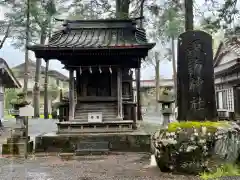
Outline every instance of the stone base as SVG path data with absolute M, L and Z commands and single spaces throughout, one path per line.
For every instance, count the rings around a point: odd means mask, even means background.
M 75 121 L 59 122 L 57 123 L 58 129 L 58 134 L 70 134 L 89 133 L 93 132 L 96 133 L 104 133 L 109 132 L 107 133 L 118 132 L 126 132 L 133 131 L 133 121 L 131 120 L 121 120 L 113 121 L 93 122 L 81 121 L 73 120 Z
M 18 143 L 12 143 L 2 144 L 2 155 L 24 155 L 25 149 L 25 143 L 20 142 Z M 33 141 L 29 141 L 28 144 L 28 152 L 31 153 L 33 152 Z
M 111 133 L 93 133 L 75 134 L 69 134 L 61 135 L 54 133 L 49 134 L 45 134 L 36 137 L 35 146 L 35 152 L 55 152 L 62 153 L 60 152 L 69 153 L 73 153 L 79 148 L 77 148 L 79 143 L 84 141 L 99 142 L 104 141 L 109 142 L 109 151 L 122 152 L 150 152 L 150 141 L 151 135 L 141 131 L 132 131 L 134 132 Z

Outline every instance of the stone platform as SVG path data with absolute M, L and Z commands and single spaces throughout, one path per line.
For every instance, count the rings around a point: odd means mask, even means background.
M 57 133 L 59 134 L 72 133 L 70 134 L 89 133 L 93 132 L 96 133 L 102 133 L 125 132 L 129 132 L 133 131 L 133 121 L 131 120 L 115 120 L 111 121 L 95 122 L 82 121 L 74 120 L 70 120 L 72 121 L 60 122 L 57 123 L 58 131 Z
M 117 152 L 150 152 L 150 141 L 151 135 L 139 130 L 136 130 L 132 132 L 103 133 L 93 133 L 71 134 L 64 134 L 50 133 L 41 135 L 36 137 L 35 146 L 35 152 L 67 152 L 72 153 L 76 152 L 77 148 L 81 142 L 109 142 L 109 147 L 108 147 L 110 152 L 114 151 Z

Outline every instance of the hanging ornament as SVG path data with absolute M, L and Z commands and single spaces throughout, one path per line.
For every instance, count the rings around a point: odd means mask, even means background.
M 82 74 L 82 70 L 80 65 L 79 71 L 80 75 Z
M 112 75 L 112 70 L 110 65 L 109 70 L 109 71 Z
M 99 65 L 99 71 L 101 75 L 102 72 L 101 67 Z
M 92 75 L 92 70 L 91 65 L 89 68 L 89 71 Z
M 130 77 L 131 73 L 131 69 L 129 69 L 128 74 Z

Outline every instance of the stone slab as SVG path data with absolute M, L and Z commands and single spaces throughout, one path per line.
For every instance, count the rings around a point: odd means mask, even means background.
M 75 151 L 75 155 L 78 156 L 93 155 L 104 155 L 109 153 L 109 149 L 79 149 Z
M 25 146 L 25 143 L 8 143 L 6 144 L 2 144 L 2 155 L 21 155 L 21 153 Z M 28 146 L 28 151 L 29 153 L 33 152 L 33 141 L 29 141 Z
M 100 141 L 98 142 L 104 141 L 109 142 L 109 149 L 110 151 L 121 152 L 150 152 L 150 143 L 151 135 L 143 132 L 144 131 L 135 131 L 135 132 L 113 133 L 97 133 L 75 134 L 67 134 L 63 135 L 63 134 L 59 135 L 55 133 L 43 134 L 35 138 L 35 152 L 75 152 L 76 148 L 80 141 Z

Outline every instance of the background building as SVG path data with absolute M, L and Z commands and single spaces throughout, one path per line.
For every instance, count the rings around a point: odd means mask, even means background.
M 64 93 L 68 91 L 68 77 L 67 77 L 61 73 L 55 70 L 49 70 L 48 73 L 48 94 L 49 100 L 48 104 L 49 108 L 49 113 L 51 113 L 51 109 L 52 105 L 53 102 L 58 101 L 60 89 L 62 89 Z M 28 66 L 29 71 L 28 88 L 28 101 L 30 101 L 33 105 L 33 89 L 35 82 L 35 78 L 36 64 L 33 60 L 29 60 L 29 68 Z M 45 67 L 41 65 L 40 71 L 41 71 L 39 83 L 40 89 L 40 111 L 41 115 L 43 113 L 44 105 L 44 89 L 45 71 Z M 12 70 L 15 76 L 23 87 L 24 81 L 24 69 L 25 63 L 22 63 L 12 68 Z

